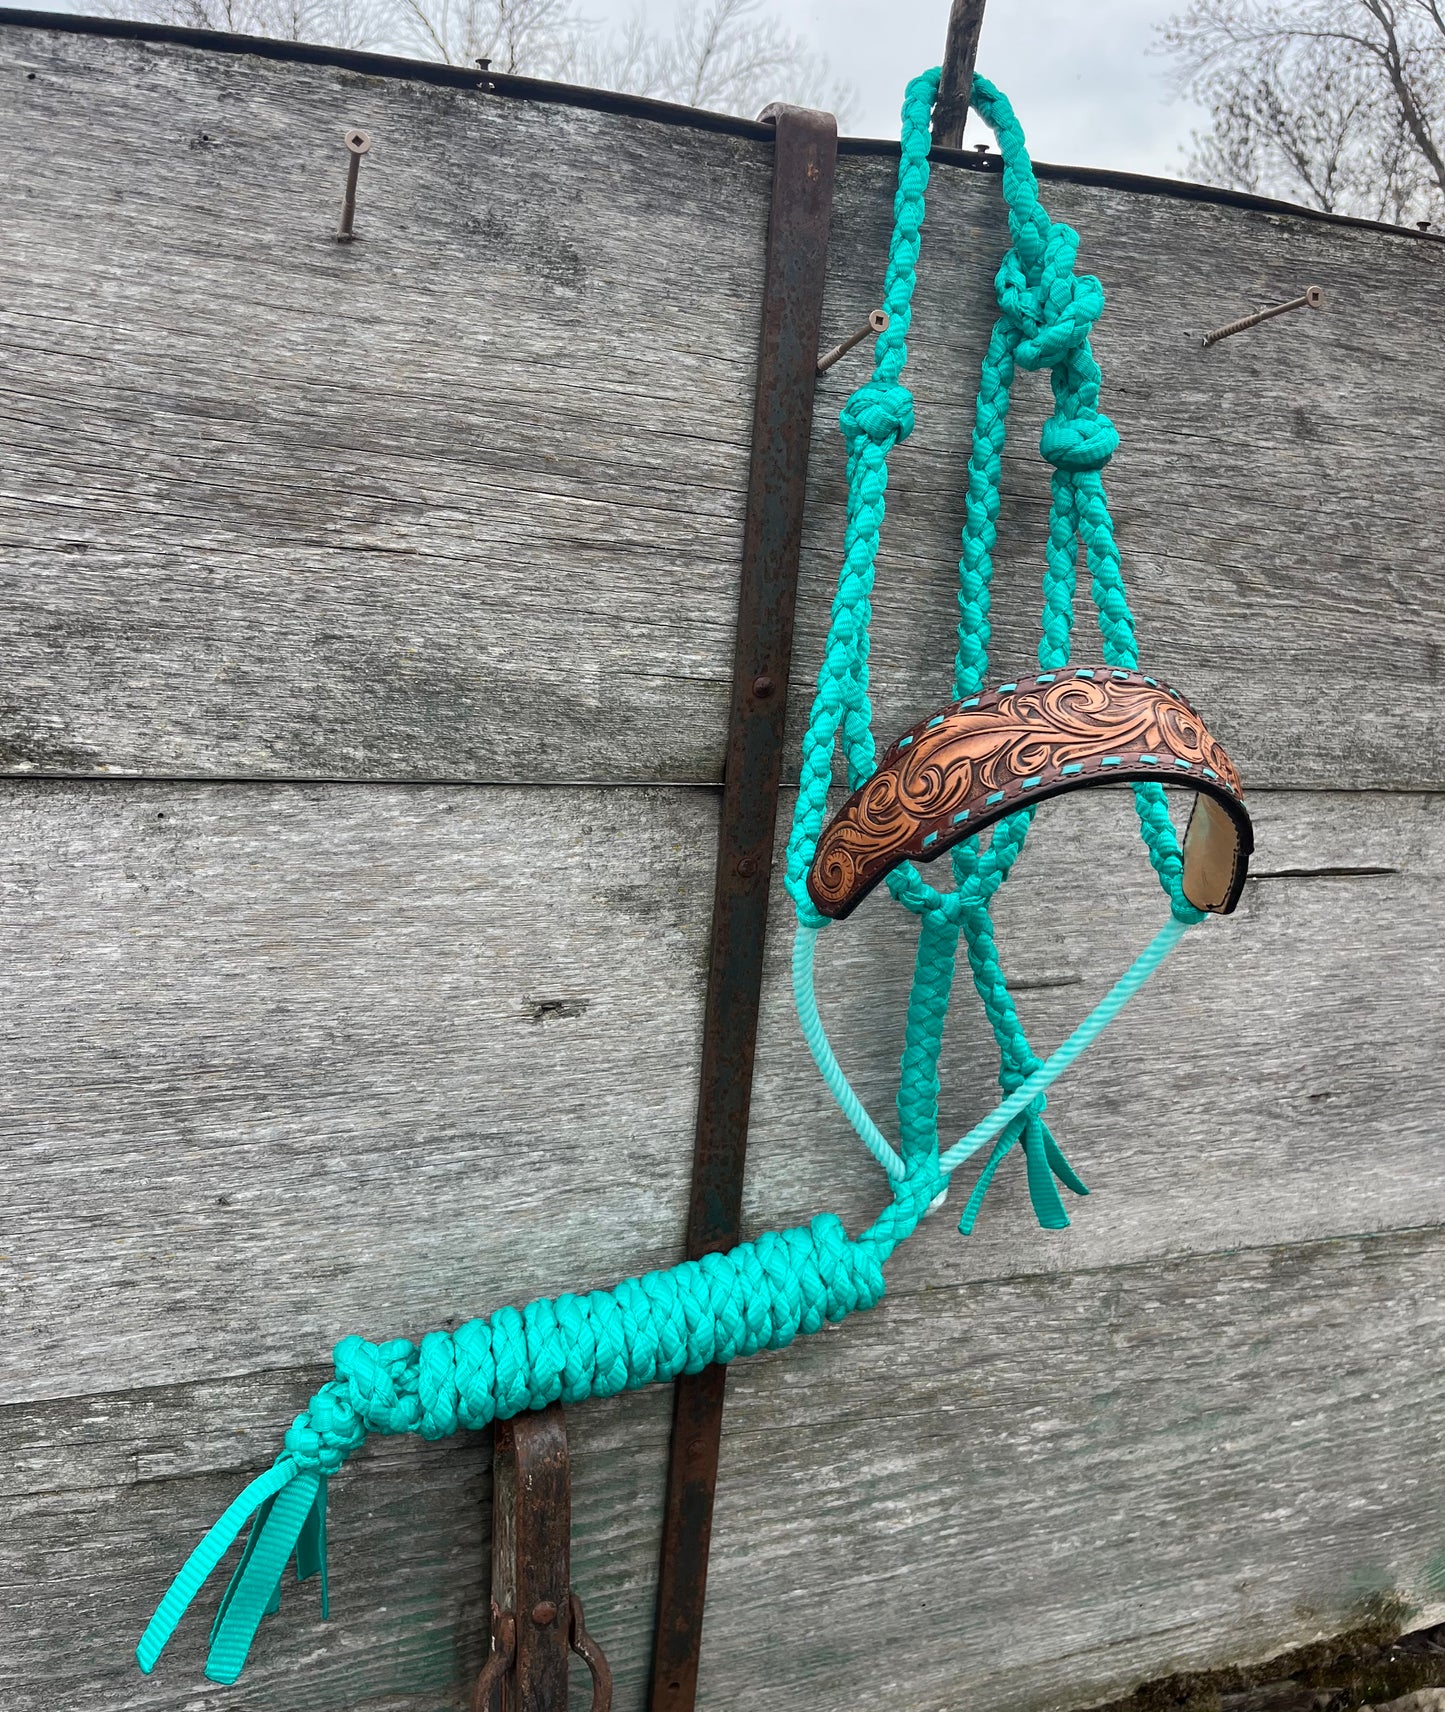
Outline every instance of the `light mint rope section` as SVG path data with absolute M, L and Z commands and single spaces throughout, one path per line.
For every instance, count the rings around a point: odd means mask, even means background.
M 812 1057 L 836 1103 L 875 1160 L 895 1183 L 906 1176 L 905 1162 L 891 1146 L 867 1112 L 835 1057 L 817 1009 L 814 973 L 814 957 L 820 929 L 801 921 L 795 932 L 792 967 L 794 997 L 801 1028 Z
M 938 1160 L 938 1171 L 945 1179 L 1018 1116 L 1087 1050 L 1160 966 L 1193 924 L 1171 917 L 1117 983 L 1055 1052 Z M 796 930 L 793 960 L 794 993 L 806 1040 L 815 1061 L 837 1103 L 872 1154 L 896 1182 L 906 1175 L 905 1164 L 880 1132 L 837 1061 L 818 1015 L 814 983 L 814 958 L 819 930 L 801 922 Z
M 850 1087 L 829 1044 L 813 997 L 812 945 L 827 922 L 807 895 L 806 878 L 826 816 L 835 750 L 841 740 L 850 790 L 867 780 L 875 766 L 868 665 L 871 602 L 893 447 L 914 429 L 913 399 L 903 384 L 929 175 L 930 124 L 940 74 L 931 71 L 911 82 L 905 98 L 894 229 L 883 295 L 892 322 L 876 342 L 874 374 L 846 403 L 839 417 L 847 451 L 848 507 L 842 562 L 803 757 L 785 881 L 799 917 L 794 969 L 800 1023 L 814 1060 L 848 1121 L 894 1182 L 911 1153 L 937 1152 L 938 1061 L 959 938 L 998 1047 L 1003 1132 L 964 1209 L 959 1228 L 970 1231 L 997 1166 L 1016 1145 L 1023 1149 L 1031 1199 L 1041 1224 L 1055 1229 L 1069 1224 L 1056 1184 L 1087 1194 L 1044 1122 L 1046 1078 L 1019 1019 L 996 944 L 989 903 L 1022 851 L 1034 813 L 1023 810 L 997 825 L 986 849 L 974 838 L 952 850 L 955 891 L 941 893 L 906 862 L 886 878 L 893 898 L 919 919 L 919 947 L 897 1098 L 902 1152 L 895 1150 Z M 1004 95 L 978 76 L 972 103 L 998 137 L 1011 241 L 995 280 L 999 313 L 983 360 L 971 444 L 960 563 L 959 636 L 953 687 L 959 701 L 980 693 L 988 670 L 991 589 L 1003 453 L 1016 371 L 1049 370 L 1055 407 L 1041 434 L 1040 453 L 1053 466 L 1038 663 L 1047 672 L 1068 663 L 1080 551 L 1085 555 L 1107 665 L 1137 667 L 1137 646 L 1101 471 L 1119 444 L 1116 429 L 1098 407 L 1101 379 L 1088 336 L 1105 303 L 1099 280 L 1076 272 L 1079 235 L 1044 211 L 1021 129 Z M 1182 860 L 1161 787 L 1136 786 L 1135 800 L 1147 852 L 1180 924 L 1203 919 L 1182 895 Z
M 941 1156 L 939 1169 L 946 1177 L 996 1135 L 1073 1064 L 1104 1031 L 1154 973 L 1193 924 L 1171 917 L 1112 989 L 1057 1050 L 985 1118 Z

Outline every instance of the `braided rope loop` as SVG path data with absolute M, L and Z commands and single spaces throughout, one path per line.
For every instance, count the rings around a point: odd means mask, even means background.
M 1016 1106 L 1013 1099 L 1041 1070 L 1011 996 L 996 944 L 989 903 L 1021 855 L 1034 813 L 1021 811 L 997 826 L 987 846 L 971 839 L 952 850 L 953 892 L 936 890 L 907 862 L 887 876 L 887 891 L 919 920 L 918 950 L 897 1099 L 901 1141 L 896 1150 L 862 1106 L 833 1054 L 820 1020 L 813 988 L 813 941 L 827 922 L 807 895 L 806 878 L 824 822 L 840 728 L 850 789 L 857 789 L 876 769 L 868 686 L 868 629 L 891 451 L 914 427 L 913 400 L 902 382 L 921 245 L 931 117 L 939 76 L 931 71 L 911 82 L 903 105 L 901 154 L 885 298 L 893 323 L 875 342 L 873 374 L 841 412 L 850 493 L 843 560 L 804 748 L 803 774 L 789 843 L 788 888 L 796 906 L 807 976 L 794 983 L 805 1040 L 843 1113 L 898 1189 L 900 1164 L 938 1157 L 938 1060 L 960 931 L 971 974 L 998 1048 L 1000 1088 L 1010 1115 L 962 1213 L 960 1230 L 971 1231 L 998 1166 L 1014 1147 L 1022 1148 L 1030 1197 L 1041 1225 L 1058 1230 L 1070 1222 L 1056 1185 L 1087 1194 L 1044 1121 L 1044 1093 Z M 1011 243 L 994 279 L 998 312 L 982 362 L 968 462 L 960 561 L 954 696 L 965 700 L 983 689 L 989 665 L 991 593 L 1003 460 L 1016 371 L 1049 371 L 1054 409 L 1041 428 L 1040 453 L 1052 469 L 1038 658 L 1041 670 L 1060 670 L 1069 660 L 1080 557 L 1087 565 L 1106 664 L 1136 668 L 1137 643 L 1102 473 L 1120 444 L 1116 428 L 1100 407 L 1101 374 L 1089 338 L 1106 302 L 1098 278 L 1078 271 L 1079 236 L 1045 212 L 1021 127 L 1006 98 L 986 78 L 975 78 L 972 103 L 998 138 Z M 1161 786 L 1135 786 L 1136 811 L 1149 857 L 1181 926 L 1202 919 L 1182 893 L 1182 859 Z

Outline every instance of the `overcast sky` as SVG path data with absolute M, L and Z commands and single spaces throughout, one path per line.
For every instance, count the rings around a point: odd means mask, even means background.
M 1008 93 L 1024 124 L 1032 152 L 1041 160 L 1173 175 L 1184 169 L 1180 148 L 1201 118 L 1196 108 L 1171 96 L 1167 62 L 1151 52 L 1155 27 L 1180 8 L 1180 0 L 988 0 L 978 66 Z M 769 0 L 775 16 L 809 38 L 857 92 L 857 105 L 847 128 L 856 135 L 895 137 L 902 90 L 909 77 L 941 60 L 950 0 Z M 635 0 L 594 0 L 586 9 L 592 16 L 621 18 L 632 12 Z M 672 13 L 678 0 L 647 0 L 648 15 L 659 24 Z

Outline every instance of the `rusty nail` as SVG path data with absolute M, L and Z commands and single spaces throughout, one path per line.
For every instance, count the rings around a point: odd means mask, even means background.
M 1313 284 L 1298 297 L 1289 301 L 1268 307 L 1216 329 L 1204 335 L 1202 342 L 1204 348 L 1208 348 L 1222 340 L 1277 316 L 1303 308 L 1318 309 L 1323 304 L 1324 296 L 1322 288 Z
M 750 878 L 757 872 L 758 864 L 756 858 L 752 856 L 742 856 L 736 864 L 736 871 L 741 878 Z
M 760 675 L 754 679 L 752 687 L 754 695 L 759 699 L 767 699 L 772 696 L 775 687 L 772 678 L 767 675 Z
M 871 334 L 882 334 L 890 324 L 890 316 L 882 308 L 871 311 L 865 325 L 817 360 L 816 373 L 822 375 L 844 356 Z
M 353 226 L 358 178 L 361 158 L 371 148 L 371 139 L 364 130 L 352 129 L 346 132 L 344 139 L 349 158 L 341 221 L 336 237 L 337 242 L 350 242 L 354 239 Z
M 539 1627 L 548 1627 L 556 1620 L 558 1609 L 555 1603 L 549 1600 L 542 1600 L 535 1605 L 531 1614 L 532 1622 Z

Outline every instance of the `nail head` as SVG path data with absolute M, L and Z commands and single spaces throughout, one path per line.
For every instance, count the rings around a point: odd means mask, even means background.
M 754 679 L 752 687 L 754 696 L 762 701 L 772 696 L 775 686 L 771 677 L 766 675 L 760 675 Z
M 531 1614 L 533 1623 L 539 1627 L 548 1627 L 556 1620 L 558 1608 L 556 1604 L 549 1600 L 544 1600 L 535 1605 Z

